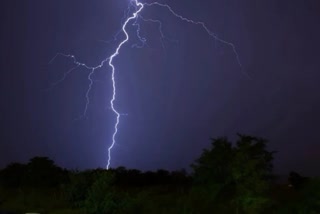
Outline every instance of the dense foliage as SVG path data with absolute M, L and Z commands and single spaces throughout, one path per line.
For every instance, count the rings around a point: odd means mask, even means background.
M 192 173 L 188 174 L 185 170 L 171 171 L 163 170 L 142 172 L 138 170 L 121 167 L 109 170 L 100 169 L 81 171 L 72 171 L 63 169 L 55 165 L 53 161 L 46 157 L 34 157 L 27 164 L 13 163 L 0 171 L 0 210 L 11 210 L 18 213 L 35 212 L 54 214 L 114 214 L 155 213 L 175 214 L 230 213 L 245 214 L 272 213 L 305 214 L 320 213 L 320 178 L 306 178 L 294 172 L 290 172 L 287 183 L 279 184 L 275 183 L 275 177 L 272 172 L 273 166 L 272 162 L 274 153 L 267 150 L 267 141 L 263 139 L 249 136 L 239 135 L 237 142 L 233 143 L 226 138 L 212 139 L 211 147 L 204 150 L 202 154 L 192 165 Z

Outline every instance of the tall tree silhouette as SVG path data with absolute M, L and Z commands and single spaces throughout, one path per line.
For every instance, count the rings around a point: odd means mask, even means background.
M 50 159 L 47 157 L 35 157 L 31 159 L 27 165 L 26 177 L 25 178 L 28 185 L 36 187 L 52 187 L 58 185 L 64 178 L 64 170 L 61 168 L 55 165 L 54 161 Z
M 273 167 L 272 162 L 274 152 L 267 151 L 266 147 L 267 141 L 263 139 L 239 134 L 239 138 L 234 146 L 227 138 L 212 139 L 212 145 L 210 149 L 205 149 L 199 159 L 198 158 L 192 166 L 194 170 L 194 176 L 195 182 L 208 188 L 215 187 L 212 189 L 216 190 L 211 194 L 217 195 L 216 200 L 221 199 L 225 200 L 228 199 L 233 203 L 239 212 L 250 213 L 259 213 L 259 210 L 266 206 L 268 200 L 265 194 L 268 188 L 269 180 L 272 176 L 272 171 Z

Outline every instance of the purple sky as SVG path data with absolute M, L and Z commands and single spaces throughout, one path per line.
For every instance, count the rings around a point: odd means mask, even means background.
M 243 68 L 239 67 L 231 48 L 212 39 L 201 27 L 182 22 L 162 8 L 148 8 L 142 13 L 145 18 L 160 19 L 163 23 L 163 31 L 167 38 L 162 48 L 157 24 L 141 22 L 141 32 L 148 40 L 148 46 L 142 49 L 131 48 L 137 41 L 134 25 L 127 25 L 132 40 L 121 49 L 120 55 L 115 59 L 118 96 L 115 105 L 120 112 L 128 115 L 122 117 L 117 138 L 117 144 L 112 151 L 112 168 L 122 165 L 129 168 L 150 169 L 164 168 L 173 169 L 187 168 L 200 155 L 202 150 L 210 145 L 209 137 L 228 136 L 233 140 L 237 132 L 266 138 L 270 141 L 269 149 L 278 151 L 275 162 L 277 172 L 284 173 L 294 170 L 308 175 L 319 174 L 320 156 L 319 124 L 320 120 L 320 41 L 320 13 L 320 3 L 316 0 L 261 0 L 229 0 L 225 1 L 203 0 L 197 4 L 190 0 L 161 1 L 167 3 L 178 13 L 191 19 L 203 21 L 220 37 L 236 45 Z M 25 161 L 36 155 L 48 156 L 61 166 L 75 168 L 105 167 L 107 159 L 107 149 L 110 144 L 115 116 L 109 108 L 109 101 L 112 94 L 110 68 L 106 66 L 96 72 L 94 79 L 98 80 L 93 87 L 86 119 L 76 120 L 82 114 L 85 104 L 85 94 L 88 87 L 87 70 L 78 68 L 60 84 L 52 88 L 51 84 L 60 79 L 73 65 L 70 59 L 59 57 L 51 64 L 47 64 L 57 52 L 73 54 L 81 61 L 93 66 L 111 54 L 124 35 L 119 34 L 119 40 L 109 43 L 103 42 L 111 39 L 120 30 L 123 14 L 128 4 L 128 0 L 102 0 L 88 1 L 80 0 L 30 1 L 6 0 L 1 2 L 1 71 L 0 116 L 1 120 L 0 151 L 0 167 L 12 161 Z

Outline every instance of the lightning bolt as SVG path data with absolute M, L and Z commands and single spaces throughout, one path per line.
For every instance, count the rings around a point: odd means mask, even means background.
M 116 91 L 115 72 L 115 66 L 111 63 L 113 63 L 113 59 L 118 55 L 121 48 L 129 39 L 129 36 L 126 30 L 127 25 L 131 20 L 136 18 L 139 13 L 143 10 L 144 6 L 144 5 L 136 0 L 134 1 L 137 7 L 139 7 L 136 12 L 134 12 L 132 16 L 127 19 L 124 23 L 122 27 L 122 31 L 123 31 L 125 35 L 125 39 L 119 44 L 116 50 L 111 56 L 109 61 L 109 65 L 112 69 L 112 80 L 113 90 L 113 94 L 112 98 L 110 102 L 112 110 L 116 115 L 116 122 L 114 128 L 114 132 L 112 136 L 112 143 L 110 147 L 108 149 L 108 162 L 106 167 L 108 170 L 110 165 L 111 159 L 111 151 L 114 146 L 115 142 L 115 138 L 118 131 L 118 125 L 120 121 L 120 115 L 118 111 L 114 108 L 114 102 L 116 98 Z
M 67 57 L 72 59 L 75 66 L 66 72 L 60 80 L 56 81 L 53 85 L 54 86 L 60 83 L 70 74 L 76 69 L 80 67 L 84 67 L 90 71 L 88 75 L 88 82 L 89 80 L 88 88 L 85 95 L 86 99 L 86 102 L 82 117 L 85 117 L 90 103 L 90 94 L 94 81 L 92 77 L 97 69 L 102 68 L 107 62 L 111 69 L 112 93 L 112 97 L 110 101 L 110 108 L 116 116 L 116 121 L 114 125 L 114 131 L 112 135 L 112 140 L 111 144 L 108 148 L 108 158 L 107 162 L 106 169 L 109 169 L 111 162 L 111 152 L 113 148 L 116 143 L 116 138 L 118 131 L 118 126 L 120 122 L 120 116 L 123 115 L 119 113 L 115 107 L 114 103 L 116 99 L 116 82 L 115 78 L 116 70 L 115 66 L 113 63 L 114 59 L 119 55 L 121 48 L 130 40 L 129 34 L 126 29 L 127 26 L 130 21 L 135 20 L 132 25 L 136 27 L 136 35 L 142 44 L 140 45 L 135 44 L 130 47 L 143 48 L 146 44 L 147 39 L 140 35 L 140 25 L 138 22 L 139 19 L 145 22 L 150 22 L 158 24 L 158 28 L 160 33 L 162 46 L 164 47 L 163 40 L 165 36 L 162 30 L 162 21 L 149 18 L 144 18 L 141 14 L 144 8 L 148 7 L 152 7 L 156 6 L 167 9 L 173 16 L 185 22 L 192 24 L 201 26 L 206 32 L 210 36 L 215 40 L 230 47 L 235 55 L 238 64 L 241 68 L 242 66 L 239 55 L 234 44 L 220 38 L 208 28 L 204 22 L 199 21 L 195 21 L 187 18 L 177 13 L 167 4 L 157 2 L 147 3 L 142 3 L 137 0 L 131 0 L 128 7 L 124 14 L 123 21 L 124 19 L 121 29 L 114 37 L 113 41 L 116 41 L 119 34 L 122 33 L 126 36 L 118 45 L 114 53 L 109 57 L 100 62 L 100 64 L 94 67 L 86 65 L 86 64 L 78 61 L 74 55 L 70 55 L 61 53 L 56 54 L 56 56 L 48 63 L 51 63 L 59 56 Z M 129 15 L 132 7 L 134 7 L 135 10 L 130 17 Z M 249 77 L 248 74 L 244 73 Z

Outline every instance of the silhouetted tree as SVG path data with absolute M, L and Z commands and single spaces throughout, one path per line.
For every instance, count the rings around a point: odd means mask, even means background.
M 289 173 L 289 176 L 288 181 L 290 186 L 296 189 L 302 188 L 303 184 L 305 184 L 308 179 L 307 177 L 304 177 L 299 174 L 299 173 L 293 171 Z
M 88 196 L 88 193 L 90 188 L 95 181 L 95 180 L 99 178 L 100 174 L 104 172 L 106 170 L 99 169 L 95 169 L 97 170 L 88 170 L 80 172 L 78 171 L 72 171 L 68 173 L 69 180 L 68 184 L 65 185 L 64 192 L 66 199 L 71 203 L 73 207 L 83 207 L 85 201 Z
M 65 171 L 61 168 L 55 165 L 53 160 L 51 160 L 47 157 L 35 157 L 31 159 L 27 165 L 25 178 L 27 183 L 29 186 L 38 187 L 53 187 L 58 185 L 65 180 L 67 175 Z
M 274 152 L 270 152 L 266 150 L 267 141 L 263 139 L 249 136 L 242 135 L 238 135 L 239 139 L 234 150 L 234 155 L 232 159 L 231 171 L 232 173 L 232 179 L 235 184 L 236 188 L 236 201 L 240 206 L 245 213 L 261 213 L 262 209 L 270 202 L 266 195 L 270 184 L 270 180 L 273 176 L 272 174 L 273 164 L 272 164 Z
M 25 164 L 16 163 L 12 163 L 10 164 L 0 172 L 0 178 L 2 186 L 7 187 L 15 188 L 20 187 L 23 185 L 23 179 L 24 179 L 27 167 Z
M 218 183 L 226 183 L 230 181 L 231 169 L 231 164 L 234 153 L 231 142 L 228 141 L 227 138 L 220 138 L 216 139 L 212 139 L 212 148 L 209 150 L 204 148 L 202 155 L 195 162 L 195 163 L 191 165 L 194 170 L 194 177 L 196 182 L 201 184 Z
M 116 194 L 113 187 L 110 185 L 114 182 L 113 181 L 114 178 L 112 174 L 106 171 L 102 172 L 100 172 L 95 178 L 94 182 L 91 186 L 88 192 L 88 195 L 84 203 L 86 210 L 88 214 L 93 214 L 116 213 L 114 212 L 122 206 L 118 203 L 120 203 L 117 199 Z
M 205 149 L 200 157 L 192 166 L 194 170 L 194 176 L 195 182 L 208 188 L 215 196 L 225 199 L 231 197 L 232 201 L 238 209 L 238 212 L 251 213 L 257 213 L 267 204 L 268 200 L 266 196 L 266 191 L 268 190 L 269 180 L 272 174 L 272 162 L 274 152 L 270 152 L 266 150 L 266 141 L 263 139 L 242 135 L 238 135 L 239 139 L 234 146 L 225 138 L 212 139 L 212 145 L 211 149 Z

